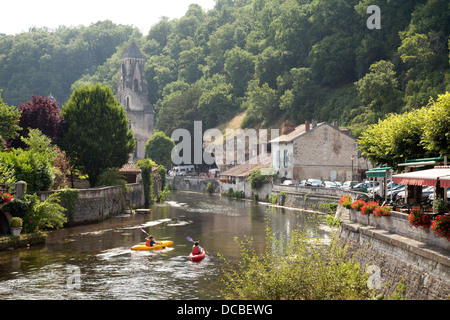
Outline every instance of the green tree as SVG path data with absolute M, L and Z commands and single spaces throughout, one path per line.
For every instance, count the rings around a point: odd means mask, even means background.
M 149 140 L 145 143 L 145 154 L 146 158 L 150 158 L 157 163 L 161 165 L 168 166 L 171 162 L 171 152 L 175 145 L 174 141 L 168 137 L 161 131 L 156 131 Z
M 424 132 L 428 126 L 425 117 L 425 109 L 419 109 L 401 114 L 391 114 L 385 119 L 380 121 L 376 124 L 369 126 L 367 130 L 362 133 L 358 140 L 358 147 L 367 157 L 372 163 L 379 165 L 388 165 L 396 168 L 399 163 L 403 163 L 407 159 L 422 158 L 435 155 L 436 154 L 427 150 L 422 142 Z
M 355 80 L 356 79 L 355 60 L 356 59 L 354 50 L 355 42 L 354 38 L 343 33 L 335 33 L 322 39 L 321 41 L 314 44 L 309 54 L 309 59 L 312 71 L 316 81 L 320 83 L 324 86 L 332 87 L 338 87 Z
M 128 161 L 129 155 L 135 148 L 135 141 L 132 131 L 128 129 L 128 123 L 125 111 L 116 99 L 109 87 L 98 84 L 91 86 L 82 86 L 74 91 L 70 99 L 62 108 L 62 112 L 68 124 L 67 133 L 63 137 L 62 147 L 70 157 L 74 166 L 87 174 L 91 187 L 95 186 L 99 174 L 107 169 L 120 167 Z
M 247 99 L 244 104 L 246 107 L 247 113 L 241 125 L 243 127 L 250 127 L 261 123 L 268 124 L 272 119 L 273 121 L 278 114 L 279 116 L 279 100 L 275 89 L 273 89 L 266 83 L 261 86 L 257 85 L 253 80 L 249 85 L 249 90 L 247 93 Z
M 202 94 L 200 97 L 198 104 L 198 112 L 206 128 L 212 128 L 230 119 L 235 114 L 237 107 L 235 102 L 233 99 L 233 86 L 225 80 L 225 76 L 216 74 L 211 77 L 206 79 L 202 78 L 198 83 L 202 88 Z
M 19 134 L 17 132 L 22 128 L 18 124 L 20 118 L 21 112 L 16 109 L 15 107 L 11 106 L 11 107 L 4 103 L 1 96 L 2 90 L 0 90 L 0 139 L 10 139 L 15 137 Z
M 154 199 L 153 194 L 153 182 L 152 169 L 153 167 L 157 167 L 157 165 L 154 161 L 149 158 L 145 158 L 147 159 L 142 159 L 137 162 L 136 164 L 137 168 L 141 169 L 142 173 L 143 186 L 144 190 L 144 204 L 145 208 L 148 208 L 151 203 L 152 203 Z
M 388 61 L 381 60 L 371 65 L 369 73 L 355 83 L 358 89 L 358 93 L 362 104 L 367 107 L 370 111 L 383 114 L 399 111 L 400 110 L 401 100 L 400 101 L 401 94 L 398 88 L 398 83 L 394 69 L 394 65 Z
M 443 156 L 447 156 L 450 155 L 450 103 L 450 93 L 446 92 L 445 94 L 439 95 L 437 100 L 432 100 L 427 108 L 425 108 L 424 123 L 426 123 L 423 129 L 423 142 L 428 149 L 438 153 Z
M 228 77 L 229 81 L 233 86 L 234 90 L 233 91 L 235 97 L 243 96 L 247 88 L 247 85 L 254 75 L 255 71 L 255 59 L 253 55 L 247 51 L 242 49 L 238 47 L 234 47 L 233 49 L 229 50 L 225 53 L 225 57 L 224 70 Z

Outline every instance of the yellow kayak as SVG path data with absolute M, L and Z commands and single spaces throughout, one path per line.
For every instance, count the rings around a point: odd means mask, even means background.
M 169 241 L 159 241 L 159 244 L 152 246 L 153 247 L 148 246 L 144 243 L 139 244 L 132 247 L 131 246 L 131 250 L 139 250 L 143 251 L 154 250 L 160 250 L 165 248 L 166 247 L 170 247 L 173 245 L 173 241 L 167 240 Z

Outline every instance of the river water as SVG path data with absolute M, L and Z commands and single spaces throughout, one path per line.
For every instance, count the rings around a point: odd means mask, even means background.
M 242 241 L 245 237 L 253 237 L 253 244 L 258 252 L 264 249 L 267 222 L 274 232 L 285 235 L 298 226 L 308 228 L 309 220 L 313 213 L 265 205 L 246 200 L 238 200 L 206 194 L 177 191 L 171 193 L 167 202 L 152 206 L 150 214 L 123 214 L 99 223 L 51 231 L 45 244 L 9 251 L 0 252 L 0 300 L 13 299 L 41 299 L 126 300 L 130 299 L 163 300 L 185 300 L 198 299 L 209 300 L 224 299 L 221 294 L 224 263 L 216 254 L 220 254 L 233 263 L 239 261 L 240 253 L 234 241 L 235 236 Z M 140 228 L 153 235 L 156 240 L 174 240 L 173 247 L 158 251 L 131 251 L 130 247 L 144 241 L 145 235 Z M 187 259 L 193 245 L 185 237 L 201 240 L 200 244 L 210 255 L 200 262 L 192 262 Z M 323 231 L 321 236 L 327 237 L 327 231 Z

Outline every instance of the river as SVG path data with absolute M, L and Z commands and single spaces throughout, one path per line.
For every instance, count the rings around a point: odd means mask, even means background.
M 177 191 L 172 192 L 165 203 L 153 205 L 149 214 L 122 214 L 99 223 L 66 228 L 49 232 L 46 243 L 16 250 L 0 252 L 0 300 L 66 299 L 73 300 L 126 300 L 130 299 L 165 300 L 189 300 L 194 299 L 211 300 L 224 299 L 221 294 L 224 263 L 216 254 L 222 254 L 228 261 L 237 262 L 241 255 L 234 241 L 235 236 L 242 241 L 246 237 L 252 237 L 255 248 L 261 252 L 264 248 L 267 222 L 276 233 L 287 235 L 297 226 L 308 227 L 308 220 L 314 213 L 259 204 L 246 200 L 238 200 L 207 194 Z M 174 240 L 173 247 L 158 251 L 131 251 L 131 246 L 143 242 L 146 235 L 142 232 L 141 228 L 154 236 L 156 240 Z M 200 241 L 200 245 L 205 248 L 210 255 L 200 262 L 192 262 L 187 258 L 193 244 L 186 240 L 187 236 Z M 323 236 L 327 236 L 327 231 L 323 231 Z M 266 218 L 270 215 L 270 223 Z

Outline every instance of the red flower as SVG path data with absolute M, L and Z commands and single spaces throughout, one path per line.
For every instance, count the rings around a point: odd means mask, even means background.
M 409 213 L 408 218 L 409 221 L 411 226 L 413 226 L 417 228 L 421 226 L 427 228 L 431 226 L 431 216 L 427 214 L 426 214 L 419 209 L 414 209 Z

